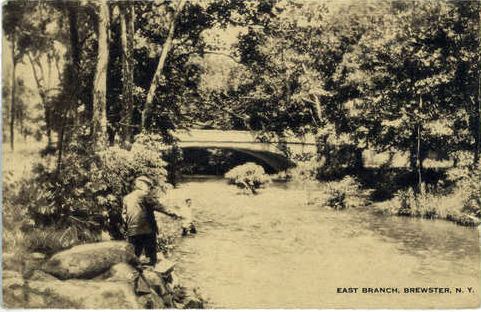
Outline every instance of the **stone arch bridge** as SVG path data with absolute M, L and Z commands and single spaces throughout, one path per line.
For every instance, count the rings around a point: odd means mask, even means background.
M 256 159 L 262 164 L 269 166 L 272 170 L 278 172 L 296 165 L 289 159 L 282 150 L 282 147 L 288 147 L 292 153 L 307 153 L 316 151 L 316 145 L 313 137 L 306 138 L 303 140 L 293 137 L 289 137 L 283 142 L 278 140 L 266 142 L 259 141 L 255 132 L 245 131 L 237 131 L 231 130 L 227 131 L 219 130 L 204 130 L 195 129 L 187 131 L 177 131 L 175 135 L 179 141 L 178 145 L 182 150 L 203 149 L 216 149 L 229 150 L 248 155 Z

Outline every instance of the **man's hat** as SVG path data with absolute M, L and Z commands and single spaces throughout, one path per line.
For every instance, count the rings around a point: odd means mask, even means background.
M 136 178 L 134 182 L 136 182 L 140 181 L 145 183 L 149 185 L 149 186 L 153 186 L 153 184 L 152 180 L 145 176 L 140 176 Z

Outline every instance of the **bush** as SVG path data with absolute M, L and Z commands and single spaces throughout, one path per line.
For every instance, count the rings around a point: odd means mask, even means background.
M 139 135 L 129 151 L 115 146 L 96 153 L 87 147 L 73 145 L 64 158 L 64 167 L 59 171 L 53 170 L 41 164 L 36 166 L 32 187 L 27 188 L 24 193 L 29 199 L 28 210 L 30 215 L 38 226 L 52 226 L 56 228 L 83 227 L 86 232 L 99 232 L 106 229 L 113 238 L 120 239 L 122 235 L 120 230 L 121 220 L 121 206 L 122 197 L 131 191 L 132 181 L 141 174 L 150 177 L 159 193 L 167 190 L 165 163 L 162 159 L 162 153 L 163 145 L 155 135 Z
M 163 144 L 150 136 L 142 135 L 137 138 L 130 150 L 126 150 L 119 147 L 110 147 L 103 151 L 98 153 L 99 161 L 92 164 L 90 171 L 90 180 L 84 185 L 84 189 L 92 195 L 92 199 L 97 207 L 100 207 L 104 218 L 104 228 L 115 238 L 121 238 L 120 224 L 122 220 L 121 217 L 122 197 L 132 191 L 132 184 L 135 178 L 142 175 L 150 178 L 153 182 L 157 193 L 163 193 L 167 190 L 169 186 L 166 181 L 167 172 L 165 168 L 166 164 L 162 158 L 161 152 L 163 148 Z
M 356 179 L 351 176 L 345 176 L 342 180 L 338 181 L 331 182 L 327 182 L 325 194 L 322 198 L 323 205 L 328 206 L 337 210 L 340 210 L 348 208 L 354 208 L 364 206 L 368 204 L 369 191 L 363 190 L 360 183 Z
M 444 195 L 433 187 L 428 187 L 423 183 L 418 194 L 411 188 L 397 192 L 394 198 L 382 206 L 390 206 L 382 208 L 386 211 L 388 210 L 394 214 L 404 216 L 419 217 L 429 219 L 443 219 L 452 221 L 462 225 L 472 226 L 479 224 L 479 220 L 473 216 L 476 214 L 466 210 L 466 195 L 458 190 L 448 195 Z
M 302 182 L 312 182 L 317 181 L 317 177 L 318 175 L 319 169 L 323 164 L 315 158 L 311 158 L 310 160 L 306 160 L 297 162 L 296 166 L 287 170 L 286 174 L 286 178 L 293 181 Z
M 448 179 L 451 183 L 454 183 L 454 188 L 453 193 L 458 194 L 462 203 L 462 211 L 468 214 L 481 218 L 481 165 L 474 167 L 465 165 L 467 166 L 456 167 L 449 169 L 447 173 Z
M 99 240 L 99 236 L 96 231 L 92 231 L 90 226 L 85 224 L 87 221 L 79 219 L 73 216 L 60 221 L 56 224 L 52 224 L 50 221 L 58 218 L 54 215 L 58 212 L 51 194 L 35 180 L 25 178 L 18 181 L 6 184 L 7 194 L 4 198 L 3 205 L 3 213 L 4 223 L 3 240 L 4 244 L 3 249 L 6 252 L 11 252 L 19 256 L 19 262 L 24 254 L 31 252 L 53 253 L 72 246 L 82 242 L 90 242 Z M 12 191 L 13 186 L 17 187 L 17 192 Z
M 225 174 L 225 178 L 228 179 L 229 184 L 232 184 L 245 191 L 247 191 L 253 194 L 257 194 L 257 190 L 266 186 L 271 180 L 269 176 L 265 172 L 263 167 L 258 165 L 254 163 L 245 163 L 245 164 L 235 167 L 229 171 Z
M 423 183 L 418 194 L 417 195 L 411 187 L 406 190 L 402 190 L 398 192 L 395 196 L 399 202 L 399 208 L 397 214 L 400 215 L 420 217 L 424 218 L 433 219 L 439 217 L 446 217 L 447 211 L 438 205 L 439 198 L 434 193 L 430 188 L 429 192 L 425 184 Z
M 334 125 L 330 124 L 321 130 L 316 139 L 317 143 L 317 149 L 318 153 L 317 157 L 322 164 L 318 171 L 317 179 L 338 179 L 349 173 L 354 169 L 358 169 L 362 167 L 362 150 L 355 144 L 353 144 L 348 134 L 339 134 Z
M 83 226 L 71 226 L 67 228 L 46 227 L 44 228 L 35 228 L 25 234 L 25 244 L 28 250 L 34 252 L 39 252 L 47 254 L 53 254 L 62 250 L 67 249 L 76 245 L 87 242 L 95 242 L 100 241 L 100 236 L 98 233 L 90 231 Z
M 469 172 L 465 179 L 457 184 L 457 189 L 463 196 L 463 212 L 473 215 L 481 219 L 481 166 L 477 166 L 479 167 Z

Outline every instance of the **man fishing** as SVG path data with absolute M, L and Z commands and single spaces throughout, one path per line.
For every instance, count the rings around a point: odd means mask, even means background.
M 157 240 L 158 228 L 153 211 L 161 212 L 174 218 L 181 217 L 169 209 L 158 201 L 152 193 L 153 183 L 147 176 L 140 176 L 135 179 L 133 185 L 133 191 L 123 198 L 123 216 L 127 239 L 133 245 L 136 256 L 139 257 L 144 250 L 146 255 L 150 260 L 149 265 L 155 266 L 157 262 Z

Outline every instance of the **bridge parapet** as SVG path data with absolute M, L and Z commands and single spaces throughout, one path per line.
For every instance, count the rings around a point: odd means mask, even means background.
M 180 147 L 192 147 L 215 148 L 230 148 L 247 149 L 255 151 L 264 151 L 273 153 L 282 154 L 281 145 L 286 146 L 295 153 L 312 152 L 316 152 L 316 146 L 314 136 L 309 136 L 303 139 L 292 136 L 285 139 L 285 141 L 278 140 L 274 140 L 267 142 L 262 142 L 257 139 L 258 134 L 254 132 L 230 130 L 226 131 L 222 130 L 204 130 L 194 129 L 189 131 L 180 131 L 176 132 Z

